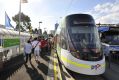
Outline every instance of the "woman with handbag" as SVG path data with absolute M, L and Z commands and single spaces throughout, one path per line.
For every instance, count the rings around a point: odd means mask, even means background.
M 34 52 L 35 60 L 38 61 L 39 59 L 40 51 L 42 50 L 40 48 L 41 42 L 37 40 L 39 39 L 35 38 L 34 37 L 34 41 L 32 43 L 33 49 L 34 47 Z

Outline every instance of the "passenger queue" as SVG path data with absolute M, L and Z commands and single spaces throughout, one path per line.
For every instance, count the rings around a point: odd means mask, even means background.
M 24 51 L 25 63 L 29 62 L 28 61 L 28 58 L 30 62 L 31 60 L 31 56 L 33 53 L 35 61 L 39 61 L 40 56 L 44 57 L 46 55 L 50 55 L 51 47 L 51 41 L 48 39 L 43 38 L 45 37 L 36 37 L 33 39 L 32 40 L 32 35 L 24 46 Z

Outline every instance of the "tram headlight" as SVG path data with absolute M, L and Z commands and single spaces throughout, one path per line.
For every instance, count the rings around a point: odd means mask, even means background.
M 80 54 L 79 51 L 75 50 L 74 51 L 70 51 L 71 54 L 75 57 L 79 59 L 80 58 Z

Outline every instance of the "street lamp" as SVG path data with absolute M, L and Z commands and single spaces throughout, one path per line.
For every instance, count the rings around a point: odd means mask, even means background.
M 27 3 L 29 1 L 25 0 L 20 0 L 19 7 L 19 54 L 21 49 L 20 43 L 21 45 L 20 40 L 20 32 L 21 20 L 21 3 Z
M 39 24 L 39 28 L 38 33 L 40 36 L 42 34 L 42 30 L 40 29 L 40 25 L 42 22 L 40 20 Z
M 39 25 L 39 30 L 40 28 L 40 23 L 42 23 L 40 20 Z

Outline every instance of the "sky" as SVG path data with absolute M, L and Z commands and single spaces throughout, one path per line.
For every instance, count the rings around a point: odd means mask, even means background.
M 39 22 L 43 22 L 41 23 L 40 24 L 40 28 L 44 30 L 44 29 L 48 31 L 50 30 L 54 30 L 55 26 L 54 25 L 60 21 L 62 17 L 63 17 L 69 14 L 82 13 L 84 13 L 89 14 L 93 16 L 96 22 L 97 23 L 108 24 L 110 23 L 115 24 L 119 23 L 119 0 L 28 0 L 28 3 L 23 3 L 21 6 L 21 12 L 25 13 L 24 14 L 29 16 L 31 20 L 32 27 L 35 28 L 39 28 Z M 19 4 L 20 0 L 0 0 L 0 24 L 5 24 L 5 10 L 11 20 L 11 24 L 14 26 L 16 26 L 15 22 L 11 18 L 19 12 Z

